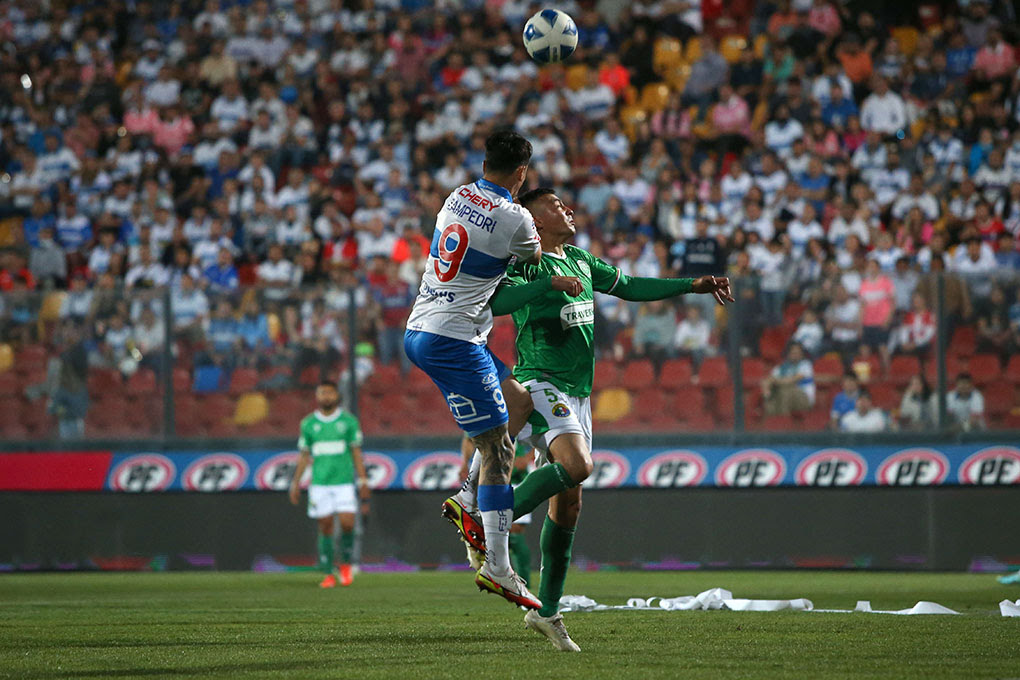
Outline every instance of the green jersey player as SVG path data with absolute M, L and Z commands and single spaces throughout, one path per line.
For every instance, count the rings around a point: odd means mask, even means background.
M 351 563 L 353 554 L 355 525 L 359 495 L 362 502 L 367 502 L 370 492 L 362 455 L 362 432 L 357 418 L 339 407 L 339 393 L 335 385 L 327 382 L 319 385 L 316 390 L 318 410 L 301 420 L 298 444 L 300 454 L 289 492 L 290 501 L 296 506 L 300 498 L 300 481 L 307 467 L 312 466 L 311 481 L 308 491 L 308 516 L 318 521 L 318 566 L 326 574 L 319 586 L 330 589 L 338 584 L 334 571 L 334 520 L 339 520 L 341 531 L 340 545 L 341 549 L 340 584 L 347 587 L 352 581 Z
M 574 236 L 572 212 L 550 189 L 537 189 L 520 196 L 520 203 L 532 212 L 545 255 L 539 265 L 515 265 L 490 302 L 494 315 L 512 313 L 518 330 L 517 343 L 518 361 L 513 374 L 532 394 L 534 409 L 519 438 L 536 447 L 543 463 L 514 490 L 514 517 L 522 516 L 550 498 L 548 514 L 541 533 L 542 575 L 539 594 L 543 607 L 526 615 L 527 626 L 547 636 L 562 651 L 580 651 L 567 633 L 557 610 L 563 588 L 581 503 L 581 483 L 592 473 L 591 444 L 592 434 L 590 400 L 594 371 L 594 292 L 601 292 L 632 301 L 664 299 L 687 293 L 712 294 L 720 304 L 733 301 L 728 278 L 707 276 L 696 279 L 655 279 L 626 277 L 617 268 L 566 242 Z M 550 277 L 574 277 L 581 282 L 581 294 L 573 297 L 551 289 Z M 470 476 L 461 491 L 449 500 L 471 509 L 472 480 Z

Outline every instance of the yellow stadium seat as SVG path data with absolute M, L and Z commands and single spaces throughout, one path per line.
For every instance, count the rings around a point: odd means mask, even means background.
M 268 401 L 264 395 L 258 392 L 253 392 L 244 394 L 238 399 L 233 420 L 236 425 L 241 426 L 248 426 L 256 424 L 262 421 L 268 416 L 269 408 Z
M 644 86 L 641 97 L 640 105 L 642 109 L 652 112 L 663 110 L 668 105 L 671 89 L 666 83 L 650 83 Z
M 920 35 L 919 31 L 915 27 L 909 26 L 893 27 L 890 32 L 892 37 L 896 40 L 901 50 L 905 56 L 909 57 L 913 56 L 917 49 L 917 46 Z
M 268 333 L 270 341 L 274 343 L 278 342 L 281 334 L 282 326 L 281 321 L 278 315 L 274 313 L 269 313 L 267 316 Z
M 620 110 L 620 118 L 625 134 L 632 139 L 634 138 L 637 126 L 641 123 L 648 119 L 648 114 L 645 110 L 638 106 L 628 106 Z
M 742 53 L 746 49 L 748 44 L 746 39 L 740 35 L 734 34 L 723 37 L 720 46 L 720 53 L 730 64 L 738 62 Z
M 60 311 L 67 293 L 60 291 L 56 291 L 48 294 L 43 300 L 39 314 L 39 320 L 42 322 L 54 322 L 60 319 Z
M 654 45 L 653 52 L 653 68 L 658 72 L 664 72 L 682 63 L 683 59 L 682 43 L 678 39 L 670 37 L 664 37 L 657 40 Z
M 582 64 L 576 64 L 569 67 L 566 71 L 566 86 L 572 90 L 579 90 L 587 85 L 588 79 L 588 69 L 586 65 Z
M 684 88 L 692 70 L 690 64 L 685 63 L 681 63 L 666 73 L 665 74 L 666 79 L 670 86 L 675 91 L 683 91 Z
M 0 344 L 0 373 L 8 370 L 13 366 L 14 360 L 14 353 L 12 348 L 8 343 Z
M 685 46 L 684 53 L 684 61 L 688 63 L 693 63 L 699 60 L 701 57 L 702 52 L 701 47 L 701 41 L 697 39 L 690 39 Z
M 630 394 L 626 390 L 619 388 L 607 388 L 599 392 L 596 396 L 593 416 L 595 420 L 611 422 L 622 418 L 630 413 L 632 406 Z
M 0 221 L 0 247 L 10 247 L 16 245 L 20 242 L 20 235 L 22 235 L 23 218 L 19 217 L 10 217 Z
M 764 59 L 769 45 L 768 35 L 763 33 L 758 36 L 753 43 L 755 55 L 758 59 Z

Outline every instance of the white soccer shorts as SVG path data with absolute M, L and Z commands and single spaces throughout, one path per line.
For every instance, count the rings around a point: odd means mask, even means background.
M 323 485 L 312 485 L 308 487 L 308 517 L 315 519 L 326 517 L 341 513 L 349 513 L 354 514 L 358 512 L 358 504 L 355 484 Z
M 592 422 L 590 398 L 579 398 L 564 394 L 561 390 L 548 382 L 540 381 L 529 381 L 523 384 L 531 393 L 534 409 L 532 416 L 519 435 L 519 439 L 536 448 L 539 454 L 536 458 L 536 465 L 542 465 L 548 461 L 547 453 L 550 445 L 559 435 L 571 433 L 581 434 L 590 450 L 592 445 Z

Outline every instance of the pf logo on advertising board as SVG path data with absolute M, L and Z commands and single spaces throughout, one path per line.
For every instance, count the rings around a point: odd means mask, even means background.
M 262 463 L 256 470 L 254 480 L 257 489 L 265 491 L 287 491 L 296 470 L 299 454 L 296 450 L 274 455 Z M 311 466 L 308 466 L 303 474 L 300 486 L 303 490 L 308 487 L 311 477 Z
M 867 464 L 863 457 L 851 450 L 839 448 L 830 448 L 815 452 L 800 462 L 795 471 L 795 481 L 798 486 L 856 486 L 861 484 L 867 474 Z
M 759 487 L 774 486 L 781 483 L 786 473 L 786 464 L 783 458 L 774 451 L 766 449 L 746 449 L 733 454 L 722 461 L 716 469 L 715 477 L 717 486 L 734 487 Z
M 231 491 L 236 490 L 242 486 L 247 479 L 249 471 L 247 463 L 239 456 L 231 453 L 219 452 L 200 457 L 189 465 L 183 473 L 182 482 L 183 488 L 188 491 L 210 492 Z
M 654 455 L 640 466 L 638 473 L 638 485 L 642 487 L 669 488 L 696 486 L 700 484 L 707 474 L 708 467 L 704 458 L 695 452 L 687 450 L 671 450 Z
M 592 452 L 593 470 L 591 474 L 583 483 L 583 488 L 588 489 L 613 488 L 621 486 L 630 474 L 630 463 L 624 456 L 614 451 L 606 450 L 596 450 Z
M 884 460 L 877 469 L 876 480 L 878 485 L 897 486 L 931 486 L 943 484 L 948 476 L 949 470 L 949 461 L 943 454 L 936 450 L 928 448 L 912 448 L 897 452 Z
M 154 453 L 142 453 L 130 456 L 119 463 L 112 471 L 109 480 L 109 485 L 112 490 L 122 492 L 156 492 L 165 491 L 172 483 L 176 474 L 176 468 L 173 463 L 168 457 Z
M 981 450 L 968 457 L 961 466 L 959 474 L 959 480 L 962 484 L 985 485 L 1010 485 L 1020 483 L 1020 449 L 1008 446 L 993 446 Z
M 460 477 L 459 473 L 462 461 L 461 455 L 450 452 L 434 452 L 420 457 L 413 461 L 404 472 L 403 480 L 405 488 L 419 490 L 444 490 L 455 489 L 460 486 Z
M 375 452 L 366 452 L 364 455 L 364 464 L 369 486 L 373 490 L 380 490 L 389 488 L 393 483 L 396 477 L 397 471 L 397 466 L 394 460 L 387 455 Z

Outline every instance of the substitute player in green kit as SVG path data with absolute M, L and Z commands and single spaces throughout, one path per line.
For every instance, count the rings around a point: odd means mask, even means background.
M 516 344 L 518 359 L 513 374 L 532 395 L 534 410 L 518 439 L 534 446 L 539 453 L 539 466 L 514 489 L 514 518 L 525 515 L 549 498 L 549 511 L 541 533 L 542 568 L 539 595 L 543 607 L 527 612 L 526 625 L 547 637 L 561 651 L 580 651 L 570 638 L 557 611 L 571 555 L 574 533 L 581 507 L 581 483 L 592 473 L 592 431 L 590 400 L 594 371 L 594 291 L 633 301 L 658 300 L 689 293 L 712 294 L 720 304 L 734 301 L 727 277 L 704 276 L 697 279 L 666 279 L 634 278 L 623 275 L 619 269 L 566 242 L 575 234 L 571 210 L 549 189 L 536 189 L 519 197 L 519 202 L 532 213 L 542 244 L 544 256 L 538 265 L 515 264 L 489 303 L 494 315 L 512 313 L 518 332 Z M 583 290 L 576 298 L 550 289 L 551 276 L 577 277 Z M 474 505 L 472 480 L 470 476 L 458 494 L 447 500 L 470 512 Z M 484 551 L 484 536 L 461 534 L 472 549 Z
M 301 421 L 298 445 L 300 455 L 288 494 L 292 504 L 297 505 L 300 499 L 300 481 L 308 465 L 312 465 L 312 477 L 308 492 L 308 516 L 318 521 L 318 566 L 325 575 L 319 587 L 330 588 L 337 586 L 337 579 L 334 573 L 334 522 L 338 520 L 341 528 L 340 549 L 340 585 L 349 586 L 353 578 L 351 566 L 355 536 L 355 526 L 359 495 L 362 502 L 368 502 L 370 492 L 362 455 L 362 432 L 357 418 L 340 407 L 338 387 L 325 381 L 316 388 L 317 410 Z

